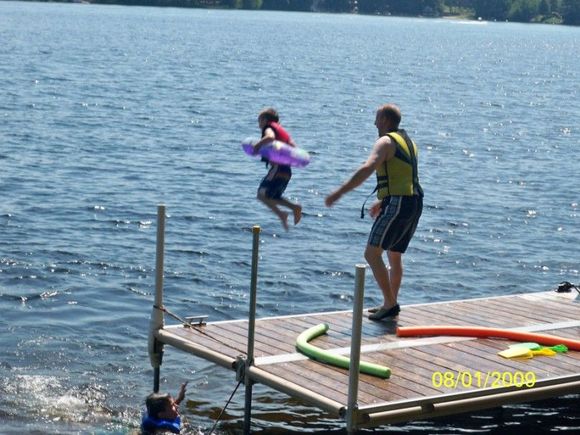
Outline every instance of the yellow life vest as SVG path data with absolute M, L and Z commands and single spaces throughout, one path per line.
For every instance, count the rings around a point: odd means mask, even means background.
M 418 195 L 422 196 L 423 194 L 418 178 L 417 161 L 417 147 L 404 130 L 401 129 L 395 132 L 386 133 L 396 143 L 396 149 L 395 156 L 390 160 L 383 162 L 376 172 L 377 178 L 377 198 L 382 199 L 388 196 L 409 196 Z

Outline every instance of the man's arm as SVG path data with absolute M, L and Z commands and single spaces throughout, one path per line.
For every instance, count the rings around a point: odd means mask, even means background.
M 381 164 L 385 161 L 391 159 L 394 155 L 395 151 L 395 147 L 389 136 L 383 136 L 376 141 L 370 154 L 366 162 L 361 165 L 347 181 L 325 198 L 325 203 L 327 207 L 330 207 L 345 194 L 354 189 L 364 182 L 377 168 Z

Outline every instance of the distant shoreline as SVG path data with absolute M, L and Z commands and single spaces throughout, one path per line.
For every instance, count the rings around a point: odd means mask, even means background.
M 435 18 L 458 21 L 489 22 L 513 22 L 531 24 L 551 24 L 576 26 L 580 25 L 580 2 L 577 10 L 571 10 L 570 15 L 564 16 L 560 10 L 542 11 L 538 10 L 524 19 L 514 19 L 507 10 L 500 13 L 496 12 L 495 16 L 488 11 L 468 8 L 457 8 L 446 6 L 444 0 L 440 4 L 436 9 L 428 8 L 421 10 L 422 13 L 413 13 L 408 10 L 389 12 L 389 0 L 384 0 L 380 11 L 362 10 L 356 5 L 356 1 L 349 2 L 351 8 L 329 9 L 328 6 L 332 0 L 326 2 L 327 8 L 313 10 L 313 4 L 308 7 L 308 0 L 304 0 L 300 6 L 294 6 L 290 3 L 284 8 L 279 7 L 279 3 L 272 3 L 278 0 L 17 0 L 15 1 L 54 3 L 64 3 L 106 5 L 140 6 L 151 7 L 170 7 L 190 9 L 243 10 L 290 12 L 304 12 L 350 14 L 373 16 L 386 16 L 429 19 Z M 242 6 L 254 3 L 255 7 Z

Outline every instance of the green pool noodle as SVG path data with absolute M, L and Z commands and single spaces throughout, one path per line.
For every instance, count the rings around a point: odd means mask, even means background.
M 324 322 L 308 329 L 299 335 L 296 341 L 296 346 L 298 350 L 310 358 L 342 368 L 349 369 L 350 365 L 350 359 L 344 356 L 334 354 L 309 344 L 309 341 L 327 332 L 330 326 Z M 368 362 L 360 361 L 360 372 L 386 379 L 390 377 L 391 371 L 388 367 Z

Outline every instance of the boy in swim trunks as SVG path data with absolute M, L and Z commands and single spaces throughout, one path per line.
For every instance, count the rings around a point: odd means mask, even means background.
M 377 175 L 377 201 L 371 208 L 370 213 L 375 220 L 369 236 L 365 252 L 365 257 L 383 294 L 384 301 L 381 306 L 369 310 L 369 320 L 381 320 L 397 316 L 401 310 L 397 300 L 403 274 L 402 256 L 415 232 L 423 207 L 423 192 L 419 183 L 417 161 L 417 147 L 404 130 L 398 128 L 402 117 L 399 108 L 393 104 L 387 104 L 377 109 L 375 121 L 379 136 L 367 160 L 348 180 L 324 199 L 326 206 L 330 207 L 343 195 L 359 186 L 375 171 Z M 390 270 L 386 266 L 381 255 L 386 249 Z
M 280 206 L 286 207 L 292 211 L 295 225 L 301 220 L 302 214 L 302 207 L 300 204 L 291 202 L 282 196 L 290 180 L 292 174 L 290 166 L 277 164 L 269 162 L 270 168 L 267 174 L 260 183 L 256 197 L 275 213 L 279 218 L 285 230 L 288 231 L 288 217 L 289 213 L 281 210 Z M 284 142 L 292 146 L 296 146 L 290 135 L 279 123 L 279 117 L 277 111 L 272 108 L 268 108 L 261 111 L 258 117 L 258 123 L 262 133 L 262 138 L 254 146 L 254 152 L 256 155 L 261 147 L 275 140 Z

